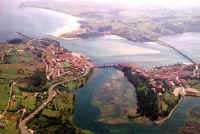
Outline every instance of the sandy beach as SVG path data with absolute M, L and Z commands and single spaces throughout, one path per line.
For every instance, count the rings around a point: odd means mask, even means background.
M 108 39 L 121 40 L 126 40 L 126 39 L 120 36 L 116 35 L 106 35 L 102 37 L 104 38 L 102 39 Z
M 79 21 L 83 19 L 70 15 L 66 14 L 60 14 L 63 18 L 64 19 L 63 22 L 65 22 L 65 25 L 60 27 L 54 30 L 56 31 L 50 33 L 48 34 L 56 37 L 59 37 L 64 34 L 69 33 L 76 31 L 78 31 L 80 29 L 80 25 Z

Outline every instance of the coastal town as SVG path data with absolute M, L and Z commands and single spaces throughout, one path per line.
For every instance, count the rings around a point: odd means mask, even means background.
M 161 124 L 168 119 L 181 101 L 184 96 L 200 96 L 200 87 L 199 83 L 200 71 L 200 65 L 196 63 L 186 64 L 177 64 L 165 66 L 155 67 L 148 69 L 144 69 L 134 64 L 115 64 L 99 66 L 93 64 L 89 58 L 83 54 L 72 52 L 62 47 L 58 41 L 46 38 L 36 39 L 29 38 L 31 39 L 16 39 L 10 40 L 6 45 L 1 43 L 0 60 L 0 79 L 3 84 L 1 92 L 3 93 L 6 86 L 7 90 L 7 101 L 1 102 L 0 126 L 1 130 L 18 131 L 22 134 L 31 134 L 39 131 L 47 131 L 42 128 L 37 128 L 39 121 L 41 124 L 45 122 L 40 122 L 41 118 L 45 118 L 48 122 L 52 118 L 60 120 L 60 117 L 67 116 L 64 122 L 71 122 L 73 113 L 74 94 L 70 92 L 74 89 L 78 89 L 86 83 L 92 69 L 95 68 L 100 68 L 113 67 L 122 71 L 127 78 L 133 85 L 136 89 L 137 99 L 137 108 L 136 113 L 127 113 L 127 117 L 132 120 L 141 116 L 145 116 L 157 124 Z M 56 105 L 61 105 L 56 100 L 65 97 L 63 96 L 71 98 L 60 107 L 62 108 L 55 109 Z M 74 131 L 74 133 L 81 134 L 85 130 L 72 126 L 65 131 Z M 14 126 L 7 126 L 6 122 L 12 121 L 9 118 L 12 113 L 16 113 L 11 117 L 13 118 Z M 50 127 L 55 124 L 50 123 L 46 126 Z M 64 113 L 60 112 L 64 109 Z
M 57 41 L 52 41 L 50 45 L 44 46 L 45 45 L 37 46 L 33 47 L 33 41 L 32 40 L 27 43 L 28 49 L 32 51 L 37 50 L 35 51 L 39 50 L 46 54 L 42 57 L 42 60 L 45 66 L 45 72 L 48 80 L 52 80 L 59 77 L 67 75 L 67 76 L 71 75 L 75 77 L 81 76 L 83 74 L 90 68 L 93 66 L 90 62 L 87 61 L 90 59 L 85 56 L 78 53 L 71 52 L 66 49 L 65 49 L 62 47 L 60 45 Z M 49 39 L 40 39 L 39 42 L 41 42 L 44 44 L 48 44 Z
M 0 79 L 3 85 L 0 92 L 5 93 L 4 88 L 6 87 L 7 95 L 5 101 L 1 103 L 0 126 L 0 130 L 18 131 L 22 134 L 33 134 L 40 130 L 47 131 L 42 128 L 37 128 L 39 121 L 42 125 L 46 121 L 40 122 L 41 118 L 45 118 L 48 122 L 52 118 L 60 120 L 62 116 L 68 115 L 65 120 L 65 124 L 72 121 L 74 101 L 74 95 L 71 91 L 79 88 L 85 84 L 93 68 L 101 68 L 112 67 L 122 71 L 127 78 L 133 85 L 136 89 L 137 105 L 137 109 L 134 114 L 127 112 L 127 117 L 132 120 L 141 117 L 148 118 L 156 124 L 161 124 L 170 118 L 179 103 L 183 100 L 184 96 L 200 96 L 200 87 L 199 83 L 200 73 L 200 64 L 196 63 L 186 64 L 177 64 L 165 66 L 155 67 L 148 69 L 144 69 L 134 64 L 115 64 L 98 66 L 93 64 L 89 58 L 83 54 L 72 52 L 62 47 L 58 41 L 47 38 L 33 39 L 34 38 L 24 39 L 17 39 L 17 38 L 7 42 L 5 48 L 5 44 L 1 44 L 0 59 Z M 60 108 L 55 109 L 56 105 L 62 105 L 54 100 L 65 97 L 71 98 Z M 65 131 L 74 131 L 74 133 L 81 134 L 84 130 L 75 127 L 72 125 Z M 12 118 L 14 118 L 14 126 L 7 126 L 6 122 L 12 121 L 8 117 L 13 113 L 15 113 Z M 50 127 L 56 125 L 62 126 L 64 124 L 55 124 L 51 123 L 46 126 Z M 64 109 L 64 113 L 60 112 Z M 182 56 L 186 56 L 183 53 Z
M 194 0 L 113 0 L 0 0 L 0 109 L 0 134 L 200 134 L 200 36 L 200 0 Z
M 65 117 L 64 123 L 70 122 L 73 111 L 74 95 L 71 90 L 79 88 L 85 84 L 94 65 L 91 62 L 89 58 L 81 54 L 69 51 L 66 49 L 60 46 L 59 42 L 51 39 L 45 38 L 40 39 L 15 39 L 11 40 L 6 44 L 1 44 L 0 56 L 1 60 L 0 69 L 1 76 L 0 80 L 3 84 L 0 91 L 2 96 L 5 100 L 1 102 L 0 113 L 0 129 L 4 131 L 18 131 L 22 134 L 29 134 L 33 133 L 39 130 L 35 130 L 28 124 L 33 120 L 37 119 L 38 115 L 43 116 L 48 120 L 54 118 Z M 76 131 L 81 134 L 83 131 L 69 124 L 70 128 L 65 131 Z M 63 104 L 63 102 L 56 102 L 60 99 L 64 99 L 66 96 L 69 100 Z M 56 105 L 64 105 L 56 110 L 51 106 Z M 13 120 L 9 119 L 11 114 Z M 13 123 L 13 125 L 8 126 L 9 123 Z M 58 124 L 61 126 L 63 124 Z M 63 111 L 62 113 L 59 111 Z

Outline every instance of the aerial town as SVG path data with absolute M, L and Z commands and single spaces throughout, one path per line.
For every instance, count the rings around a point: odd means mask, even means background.
M 37 128 L 39 121 L 42 125 L 46 121 L 47 126 L 51 127 L 58 124 L 60 127 L 64 127 L 66 132 L 71 132 L 81 134 L 84 130 L 75 127 L 70 123 L 72 120 L 72 116 L 75 97 L 72 91 L 84 85 L 89 77 L 91 71 L 94 66 L 87 57 L 81 54 L 72 52 L 60 46 L 59 42 L 45 38 L 40 39 L 14 39 L 5 44 L 1 43 L 0 58 L 1 58 L 0 71 L 1 76 L 0 79 L 1 84 L 0 93 L 1 99 L 2 99 L 0 107 L 0 128 L 2 132 L 28 134 L 34 133 L 37 131 L 47 131 L 43 128 Z M 62 130 L 55 127 L 56 128 L 50 132 Z M 57 119 L 58 122 L 51 122 L 52 119 Z M 40 120 L 45 118 L 44 122 L 40 121 Z M 58 121 L 62 119 L 62 124 Z
M 59 43 L 55 41 L 51 44 L 46 46 L 42 45 L 43 46 L 37 46 L 33 47 L 33 46 L 31 43 L 35 41 L 30 41 L 26 44 L 28 44 L 28 49 L 33 50 L 39 50 L 43 51 L 46 55 L 42 57 L 42 60 L 45 65 L 45 71 L 47 75 L 47 79 L 50 80 L 52 80 L 58 77 L 60 77 L 66 75 L 72 75 L 76 77 L 83 75 L 91 66 L 92 68 L 92 64 L 88 62 L 88 58 L 86 56 L 76 53 L 68 51 L 68 50 L 61 47 L 60 47 Z M 45 43 L 48 43 L 48 39 L 42 39 L 38 41 Z
M 2 111 L 0 115 L 0 129 L 4 131 L 14 132 L 18 131 L 22 134 L 30 134 L 39 132 L 46 132 L 53 133 L 62 130 L 61 128 L 65 128 L 64 132 L 72 132 L 77 134 L 90 133 L 86 130 L 81 129 L 76 127 L 71 124 L 73 115 L 75 97 L 72 89 L 77 89 L 84 85 L 87 81 L 93 68 L 112 67 L 122 71 L 129 81 L 133 84 L 136 89 L 137 99 L 137 113 L 128 113 L 127 117 L 131 119 L 138 118 L 138 115 L 148 118 L 157 124 L 161 124 L 168 119 L 181 101 L 184 96 L 200 96 L 200 87 L 199 83 L 200 71 L 199 69 L 200 65 L 196 63 L 192 64 L 178 64 L 166 66 L 154 67 L 150 69 L 144 69 L 134 64 L 117 64 L 98 66 L 93 64 L 88 57 L 79 53 L 72 52 L 60 46 L 59 42 L 47 38 L 35 39 L 29 38 L 31 39 L 15 39 L 8 41 L 5 48 L 5 44 L 1 44 L 0 57 L 0 74 L 1 92 L 4 98 L 1 104 L 0 110 Z M 51 119 L 62 120 L 63 123 L 50 122 L 53 120 Z M 59 124 L 59 128 L 49 129 L 49 128 Z M 47 124 L 45 130 L 42 126 L 43 123 Z M 65 98 L 69 98 L 66 101 Z
M 200 0 L 0 0 L 0 134 L 200 134 L 200 11 Z

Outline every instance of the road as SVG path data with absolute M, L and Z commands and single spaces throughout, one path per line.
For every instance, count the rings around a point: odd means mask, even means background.
M 13 81 L 11 81 L 10 84 L 10 90 L 8 102 L 6 107 L 3 113 L 1 114 L 4 116 L 8 110 L 10 106 L 12 96 L 13 92 L 14 86 L 16 83 Z
M 28 122 L 32 119 L 44 108 L 57 96 L 57 93 L 55 89 L 57 86 L 67 83 L 71 81 L 74 81 L 86 76 L 89 72 L 90 69 L 87 70 L 87 68 L 85 72 L 83 75 L 76 78 L 71 79 L 67 79 L 63 81 L 53 84 L 48 90 L 48 98 L 39 106 L 31 113 L 26 117 L 24 119 L 20 119 L 19 123 L 19 127 L 21 132 L 21 134 L 31 134 L 30 130 L 29 132 L 27 125 L 26 127 L 27 122 Z

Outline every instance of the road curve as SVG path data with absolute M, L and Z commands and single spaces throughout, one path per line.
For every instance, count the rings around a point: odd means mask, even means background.
M 48 98 L 39 106 L 31 113 L 23 119 L 20 119 L 19 123 L 19 127 L 21 134 L 31 134 L 31 133 L 27 126 L 26 127 L 27 122 L 28 122 L 33 118 L 44 108 L 56 97 L 57 93 L 55 89 L 57 86 L 67 83 L 71 81 L 74 81 L 86 76 L 89 72 L 90 69 L 88 69 L 88 71 L 87 69 L 83 75 L 76 78 L 71 79 L 67 79 L 63 81 L 53 84 L 48 90 Z

